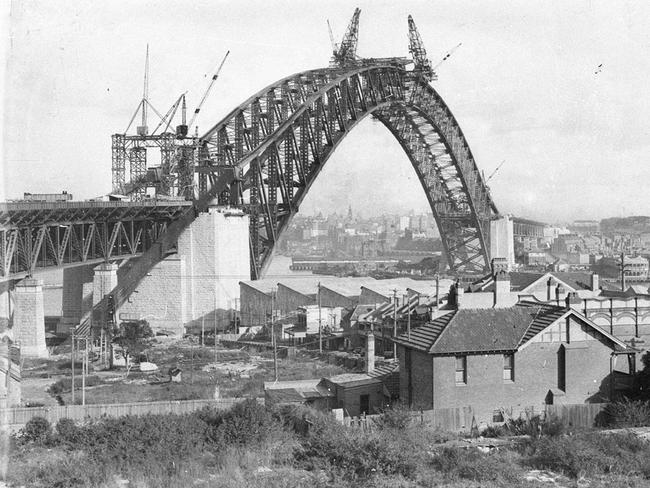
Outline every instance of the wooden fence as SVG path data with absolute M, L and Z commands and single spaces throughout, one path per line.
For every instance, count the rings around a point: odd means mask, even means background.
M 596 426 L 605 414 L 605 410 L 608 404 L 606 403 L 597 403 L 593 404 L 550 405 L 546 405 L 546 416 L 552 415 L 560 419 L 568 426 L 576 428 L 588 428 Z
M 604 403 L 596 404 L 545 405 L 530 407 L 526 409 L 530 415 L 539 415 L 543 418 L 555 417 L 559 419 L 566 425 L 573 428 L 591 428 L 599 425 L 599 417 L 603 416 L 608 404 Z M 473 426 L 479 427 L 478 423 L 472 408 L 468 406 L 464 407 L 429 410 L 411 413 L 415 421 L 433 426 L 449 432 L 469 432 Z M 343 418 L 343 424 L 348 427 L 371 431 L 378 415 L 368 415 L 357 417 L 347 417 Z M 481 423 L 482 427 L 487 424 Z
M 15 408 L 0 409 L 0 425 L 11 426 L 21 426 L 34 417 L 44 417 L 52 424 L 63 418 L 68 418 L 74 420 L 79 420 L 97 418 L 104 416 L 115 417 L 130 415 L 159 414 L 182 414 L 191 412 L 207 406 L 219 409 L 227 409 L 245 399 L 239 398 L 228 398 L 216 400 L 207 399 L 203 400 L 169 401 L 149 402 L 115 404 L 97 404 Z

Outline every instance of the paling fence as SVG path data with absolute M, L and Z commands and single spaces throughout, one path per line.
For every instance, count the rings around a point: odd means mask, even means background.
M 228 409 L 237 403 L 243 401 L 243 398 L 214 399 L 175 401 L 140 402 L 135 403 L 71 405 L 57 406 L 14 408 L 0 409 L 0 425 L 11 426 L 18 426 L 23 425 L 33 417 L 44 417 L 52 424 L 63 418 L 68 418 L 73 420 L 94 419 L 104 416 L 115 417 L 130 415 L 159 414 L 183 414 L 198 410 L 207 406 L 218 409 Z
M 545 418 L 554 417 L 562 421 L 565 425 L 575 428 L 590 428 L 597 425 L 606 412 L 607 403 L 590 404 L 548 405 L 532 406 L 525 409 L 529 415 L 539 415 Z M 464 407 L 429 410 L 411 413 L 414 421 L 424 423 L 450 432 L 470 431 L 474 425 L 478 427 L 473 409 L 469 406 Z M 369 431 L 373 429 L 374 424 L 379 415 L 369 415 L 358 417 L 345 417 L 343 421 L 344 425 Z

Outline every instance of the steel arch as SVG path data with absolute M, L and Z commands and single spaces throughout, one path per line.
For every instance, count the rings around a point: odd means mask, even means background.
M 328 68 L 299 73 L 278 81 L 252 96 L 201 137 L 202 150 L 197 168 L 200 194 L 204 196 L 224 187 L 219 196 L 220 202 L 243 205 L 251 215 L 251 266 L 253 278 L 259 277 L 272 252 L 275 242 L 294 214 L 329 157 L 345 136 L 366 116 L 372 115 L 382 122 L 398 141 L 409 158 L 426 194 L 440 232 L 451 270 L 455 273 L 480 273 L 489 270 L 489 222 L 499 214 L 482 178 L 460 126 L 438 93 L 418 74 L 405 70 L 402 63 L 374 64 L 369 60 L 366 66 L 347 68 Z

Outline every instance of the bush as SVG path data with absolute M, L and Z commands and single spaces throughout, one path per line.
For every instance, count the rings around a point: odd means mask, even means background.
M 376 426 L 381 429 L 389 429 L 404 430 L 410 425 L 413 419 L 413 414 L 411 410 L 399 404 L 398 404 L 384 410 L 377 418 L 373 419 Z
M 220 417 L 218 425 L 211 432 L 211 441 L 218 445 L 248 445 L 263 442 L 270 433 L 279 429 L 281 425 L 264 406 L 253 399 L 249 399 L 238 403 L 229 410 L 223 413 Z
M 529 447 L 529 464 L 534 467 L 562 472 L 567 475 L 577 478 L 581 476 L 591 476 L 611 473 L 624 475 L 641 474 L 647 477 L 650 473 L 650 446 L 644 441 L 631 434 L 623 434 L 605 435 L 597 433 L 587 433 L 572 436 L 554 437 L 546 437 L 533 441 Z
M 474 449 L 466 449 L 450 447 L 443 447 L 432 456 L 431 465 L 434 469 L 444 474 L 447 480 L 463 479 L 481 482 L 491 482 L 500 483 L 507 482 L 514 483 L 520 480 L 520 469 L 514 459 L 515 454 L 509 451 L 486 454 Z
M 640 427 L 650 425 L 650 401 L 636 401 L 626 399 L 610 404 L 606 409 L 607 422 L 617 427 Z
M 59 395 L 71 392 L 72 381 L 71 378 L 64 378 L 57 381 L 50 386 L 47 391 L 53 396 Z M 85 384 L 87 387 L 91 386 L 95 386 L 101 383 L 101 379 L 97 375 L 86 376 Z M 80 376 L 75 377 L 75 382 L 76 388 L 81 389 L 83 381 Z
M 52 431 L 50 422 L 45 418 L 36 416 L 31 419 L 25 424 L 24 428 L 20 430 L 20 438 L 26 442 L 32 442 L 40 444 L 46 444 L 50 439 Z
M 409 478 L 413 478 L 417 467 L 417 454 L 409 450 L 407 439 L 392 432 L 365 432 L 359 429 L 346 428 L 331 418 L 314 418 L 313 425 L 303 442 L 303 451 L 299 453 L 299 459 L 307 469 L 322 469 L 328 472 L 333 471 L 347 479 L 365 479 L 373 475 L 399 475 Z

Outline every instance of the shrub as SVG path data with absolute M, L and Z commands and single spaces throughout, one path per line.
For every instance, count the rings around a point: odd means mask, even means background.
M 636 401 L 626 399 L 610 404 L 606 409 L 606 415 L 609 423 L 617 427 L 638 427 L 650 425 L 650 401 Z
M 514 483 L 520 480 L 520 469 L 515 461 L 515 454 L 510 451 L 505 451 L 487 454 L 474 449 L 466 449 L 454 447 L 443 447 L 434 454 L 431 460 L 431 466 L 436 470 L 444 474 L 447 480 L 463 479 L 481 482 L 493 482 L 500 483 L 507 482 Z
M 396 404 L 385 410 L 376 418 L 373 420 L 376 426 L 381 429 L 391 429 L 404 430 L 410 425 L 413 419 L 412 411 L 405 407 L 399 404 Z
M 416 457 L 413 452 L 409 452 L 404 439 L 392 432 L 368 432 L 344 427 L 330 417 L 314 418 L 314 422 L 307 436 L 303 440 L 303 449 L 299 454 L 299 459 L 307 469 L 323 469 L 329 472 L 333 470 L 345 478 L 364 479 L 376 474 L 389 475 L 399 475 L 409 478 L 413 477 L 417 468 Z
M 47 391 L 53 396 L 60 395 L 71 391 L 72 382 L 71 378 L 64 378 L 57 381 L 50 386 Z M 95 375 L 91 375 L 86 377 L 85 384 L 87 386 L 95 386 L 101 383 L 101 379 Z M 81 388 L 83 381 L 81 377 L 77 376 L 75 379 L 75 385 L 77 388 Z
M 264 441 L 271 432 L 281 428 L 281 424 L 274 419 L 270 411 L 253 399 L 249 399 L 236 404 L 229 410 L 223 413 L 220 418 L 219 423 L 212 432 L 211 441 L 219 445 L 247 445 Z
M 20 438 L 26 442 L 32 442 L 40 444 L 44 444 L 48 442 L 51 436 L 52 431 L 50 422 L 45 418 L 36 416 L 28 421 L 20 432 Z
M 533 441 L 529 447 L 530 454 L 529 463 L 534 467 L 552 469 L 573 477 L 590 476 L 612 473 L 627 475 L 637 473 L 646 476 L 650 473 L 650 446 L 644 441 L 631 434 L 625 434 L 605 435 L 597 433 L 588 433 L 571 436 L 554 437 L 546 437 Z

